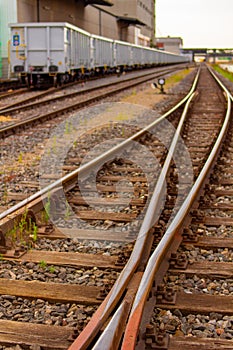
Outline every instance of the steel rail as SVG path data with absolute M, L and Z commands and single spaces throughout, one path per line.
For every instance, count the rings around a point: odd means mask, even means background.
M 141 136 L 170 115 L 186 102 L 186 101 L 194 91 L 194 87 L 192 87 L 189 92 L 182 100 L 166 113 L 144 128 L 130 137 L 94 159 L 61 178 L 20 202 L 5 211 L 0 214 L 0 220 L 4 219 L 4 218 L 13 213 L 21 209 L 33 201 L 39 198 L 53 190 L 61 186 L 65 183 L 71 180 L 79 175 L 83 175 L 85 172 L 89 172 L 93 166 L 100 164 L 103 160 L 107 160 L 106 161 L 119 151 L 124 149 L 127 146 L 131 144 L 131 142 Z M 197 77 L 194 82 L 196 85 Z
M 37 98 L 48 95 L 56 91 L 64 90 L 71 87 L 71 86 L 78 85 L 86 81 L 91 81 L 99 79 L 95 77 L 92 79 L 82 80 L 68 83 L 58 87 L 57 88 L 53 87 L 48 88 L 48 90 L 37 95 L 38 96 L 28 98 L 23 101 L 21 101 L 13 103 L 6 108 L 4 107 L 0 107 L 0 111 L 2 112 L 14 107 L 14 106 L 18 106 L 18 107 L 26 102 L 32 101 Z M 23 92 L 30 92 L 30 88 L 19 88 L 19 90 L 15 90 L 9 93 L 10 92 L 5 92 L 1 93 L 0 91 L 0 100 L 6 98 L 11 97 L 15 95 L 17 95 Z M 171 66 L 163 67 L 163 71 L 161 68 L 160 72 L 166 74 L 173 71 L 174 70 L 187 66 L 187 64 L 179 64 L 177 65 Z M 145 76 L 151 74 L 153 73 L 146 73 Z M 147 71 L 149 70 L 153 70 L 151 69 L 147 69 Z M 0 82 L 0 86 L 1 88 L 1 84 Z M 167 69 L 168 71 L 165 70 Z
M 0 221 L 12 214 L 16 211 L 17 215 L 24 207 L 40 197 L 45 195 L 54 189 L 61 186 L 65 182 L 70 180 L 74 177 L 77 177 L 80 172 L 88 172 L 90 168 L 93 164 L 97 164 L 102 161 L 103 157 L 108 157 L 119 151 L 119 149 L 122 149 L 133 140 L 141 135 L 145 132 L 149 130 L 176 110 L 184 104 L 192 94 L 195 88 L 197 82 L 198 74 L 195 79 L 192 87 L 186 97 L 185 97 L 175 106 L 169 111 L 152 123 L 131 137 L 109 151 L 104 153 L 105 154 L 79 168 L 73 172 L 65 176 L 31 196 L 25 200 L 19 203 L 11 208 L 0 214 Z M 94 319 L 95 329 L 95 335 L 101 327 L 105 321 L 123 293 L 130 279 L 130 273 L 127 268 L 124 271 L 124 282 L 121 289 L 111 298 L 110 307 L 108 301 L 110 294 L 104 301 L 93 317 L 92 323 Z M 87 338 L 89 338 L 89 334 L 87 334 Z M 134 266 L 137 267 L 138 263 Z
M 148 261 L 145 271 L 143 275 L 136 295 L 134 301 L 126 328 L 121 349 L 124 350 L 131 350 L 135 349 L 136 341 L 145 304 L 153 283 L 156 274 L 161 266 L 162 263 L 167 256 L 170 248 L 176 236 L 178 230 L 181 226 L 200 190 L 208 173 L 209 173 L 215 158 L 216 158 L 223 140 L 226 134 L 230 119 L 231 109 L 231 103 L 232 97 L 226 88 L 225 88 L 222 83 L 220 84 L 226 93 L 227 105 L 227 109 L 225 118 L 218 137 L 213 147 L 207 160 L 193 186 L 179 210 L 177 214 L 174 218 Z M 212 73 L 215 78 L 217 77 Z
M 92 348 L 92 350 L 99 350 L 112 349 L 110 350 L 118 349 L 121 339 L 123 330 L 126 325 L 126 323 L 129 311 L 130 304 L 128 304 L 124 299 L 123 301 L 120 305 L 117 310 L 114 314 L 111 320 L 100 337 L 96 343 Z
M 12 92 L 8 92 L 0 93 L 0 100 L 4 99 L 5 98 L 14 97 L 12 96 L 18 95 L 22 93 L 30 91 L 27 89 L 29 88 L 21 88 L 18 90 L 13 90 Z M 1 107 L 0 110 L 1 111 L 4 107 Z
M 70 105 L 48 113 L 40 116 L 36 116 L 27 118 L 22 121 L 20 121 L 11 124 L 0 129 L 0 138 L 4 137 L 4 135 L 8 135 L 15 131 L 16 128 L 21 128 L 31 124 L 34 122 L 44 120 L 55 118 L 59 114 L 75 110 L 73 108 L 80 108 L 85 107 L 89 104 L 95 102 L 100 99 L 110 96 L 114 93 L 120 92 L 126 89 L 140 84 L 148 80 L 152 80 L 147 77 L 139 77 L 136 83 L 134 78 L 129 78 L 128 80 L 133 82 L 130 85 L 124 86 L 119 87 L 113 91 L 104 92 L 97 96 L 88 98 L 83 101 L 74 103 Z M 117 85 L 127 83 L 124 80 L 117 83 L 118 84 L 114 83 L 110 85 Z M 160 76 L 160 74 L 156 73 L 156 77 Z M 92 89 L 99 89 L 99 87 L 95 88 Z M 81 90 L 78 94 L 83 92 Z M 77 93 L 71 93 L 76 95 Z M 58 98 L 64 98 L 63 96 Z M 8 110 L 4 110 L 5 113 Z M 65 98 L 68 97 L 66 94 Z M 105 84 L 108 86 L 110 84 Z M 18 110 L 18 108 L 15 109 Z M 45 102 L 40 102 L 43 103 Z
M 76 340 L 69 348 L 69 350 L 79 350 L 87 348 L 107 319 L 112 311 L 119 301 L 127 286 L 133 274 L 136 270 L 140 262 L 148 238 L 149 232 L 148 232 L 155 213 L 160 203 L 160 195 L 158 198 L 158 193 L 162 192 L 165 176 L 167 170 L 162 170 L 160 177 L 147 210 L 146 217 L 143 221 L 142 226 L 136 240 L 133 250 L 129 259 L 113 287 L 88 324 Z M 185 98 L 186 105 L 180 121 L 179 128 L 175 133 L 175 135 L 167 157 L 165 163 L 166 163 L 165 168 L 167 169 L 171 161 L 174 150 L 174 147 L 178 139 L 179 133 L 181 128 L 189 105 L 194 95 L 194 91 L 199 77 L 199 71 L 198 71 L 191 90 Z M 112 335 L 115 337 L 115 333 L 118 332 L 118 323 L 115 330 Z M 156 206 L 153 206 L 153 201 L 156 201 Z M 119 310 L 119 315 L 119 319 L 121 319 Z M 149 126 L 145 128 L 148 130 Z M 121 309 L 123 312 L 124 308 Z
M 140 75 L 139 77 L 132 77 L 126 76 L 116 82 L 104 83 L 97 86 L 91 87 L 85 89 L 81 89 L 77 91 L 68 93 L 64 95 L 52 97 L 42 101 L 36 102 L 32 102 L 33 101 L 42 97 L 52 94 L 56 93 L 61 90 L 65 90 L 74 85 L 80 85 L 80 83 L 71 83 L 58 88 L 51 88 L 47 91 L 41 93 L 35 96 L 26 99 L 22 101 L 16 102 L 12 104 L 5 108 L 5 107 L 0 108 L 0 113 L 10 113 L 18 110 L 21 105 L 21 109 L 28 109 L 34 106 L 47 103 L 54 101 L 59 100 L 66 98 L 69 98 L 80 95 L 84 93 L 92 92 L 101 88 L 105 88 L 124 83 L 125 82 L 129 82 L 136 79 L 142 79 L 146 81 L 151 79 L 158 78 L 161 74 L 165 75 L 172 72 L 180 67 L 173 68 L 175 67 L 169 68 L 167 67 L 162 70 L 157 72 L 152 72 Z M 30 103 L 26 103 L 31 101 Z
M 145 243 L 144 238 L 148 239 L 148 234 L 151 227 L 157 223 L 154 219 L 157 215 L 159 210 L 160 210 L 162 198 L 164 193 L 164 187 L 166 183 L 166 179 L 175 150 L 188 110 L 190 103 L 195 95 L 195 91 L 187 101 L 178 126 L 169 149 L 168 154 L 166 158 L 158 180 L 155 187 L 148 209 L 142 223 L 135 245 L 142 238 L 142 247 Z M 117 335 L 121 338 L 123 333 L 120 333 L 120 329 L 123 332 L 122 325 L 122 320 L 125 313 L 123 306 L 125 304 L 121 304 L 116 312 L 117 317 L 113 317 L 97 342 L 93 348 L 93 350 L 107 350 L 115 348 L 115 340 Z M 142 255 L 144 251 L 140 251 L 140 256 L 135 256 L 135 259 L 141 260 Z M 133 257 L 133 251 L 131 256 Z

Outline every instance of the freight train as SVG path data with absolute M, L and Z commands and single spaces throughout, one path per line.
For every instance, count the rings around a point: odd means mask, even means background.
M 58 22 L 44 22 L 38 23 L 34 22 L 32 23 L 24 23 L 10 24 L 11 37 L 10 44 L 10 67 L 11 77 L 18 77 L 22 83 L 30 87 L 56 86 L 65 83 L 81 79 L 87 76 L 94 75 L 101 75 L 113 72 L 121 72 L 138 68 L 189 62 L 187 57 L 151 48 L 111 39 L 92 34 L 68 23 Z

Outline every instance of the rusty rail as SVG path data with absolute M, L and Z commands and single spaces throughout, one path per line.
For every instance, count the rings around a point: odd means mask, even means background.
M 156 274 L 159 270 L 163 261 L 168 258 L 168 255 L 172 245 L 177 243 L 179 239 L 177 233 L 178 229 L 182 226 L 184 220 L 210 171 L 214 161 L 219 153 L 222 142 L 226 134 L 230 119 L 231 109 L 231 103 L 232 97 L 228 91 L 218 79 L 212 71 L 212 74 L 224 90 L 226 94 L 227 104 L 227 109 L 225 119 L 218 137 L 212 150 L 206 162 L 187 197 L 159 243 L 148 262 L 139 287 L 135 298 L 125 332 L 121 350 L 131 350 L 135 349 L 136 342 L 144 307 Z
M 83 101 L 75 103 L 45 114 L 43 115 L 31 117 L 25 119 L 11 124 L 0 129 L 0 138 L 3 138 L 14 133 L 18 129 L 25 128 L 35 122 L 48 120 L 52 119 L 56 117 L 60 114 L 71 112 L 75 109 L 86 107 L 89 104 L 95 102 L 100 99 L 110 96 L 114 93 L 120 92 L 130 87 L 135 86 L 152 79 L 161 76 L 161 72 L 154 73 L 149 73 L 141 77 L 137 78 L 128 78 L 117 82 L 104 84 L 101 86 L 94 87 L 70 93 L 63 96 L 60 96 L 42 101 L 39 104 L 44 104 L 53 101 L 66 98 L 75 96 L 81 94 L 94 91 L 99 89 L 108 87 L 114 85 L 118 85 L 123 84 L 129 82 L 127 86 L 121 86 L 113 91 L 102 92 L 97 96 L 88 98 Z M 2 113 L 8 113 L 13 111 L 17 111 L 19 108 L 18 106 L 24 103 L 24 101 L 17 103 L 17 107 L 11 109 L 7 108 L 0 109 Z M 34 105 L 38 105 L 38 101 L 37 103 L 28 104 L 22 107 L 24 109 L 32 108 Z M 167 69 L 167 70 L 162 72 L 165 74 L 172 71 Z M 44 92 L 39 95 L 42 96 L 47 94 L 50 92 Z M 38 98 L 37 95 L 30 100 Z M 57 91 L 56 89 L 52 91 Z
M 60 188 L 61 186 L 75 178 L 81 173 L 89 172 L 90 167 L 97 164 L 104 159 L 108 161 L 108 157 L 112 156 L 121 149 L 125 148 L 128 145 L 130 145 L 131 141 L 137 138 L 163 120 L 180 107 L 188 100 L 193 93 L 197 82 L 198 76 L 197 74 L 192 88 L 185 98 L 182 99 L 176 106 L 142 130 L 123 142 L 103 154 L 103 155 L 84 165 L 73 172 L 56 181 L 50 185 L 4 212 L 0 214 L 0 220 L 6 219 L 6 221 L 10 215 L 13 223 L 14 215 L 19 215 L 26 205 L 30 210 L 34 201 L 39 200 L 41 196 L 46 196 L 47 193 Z M 113 292 L 109 294 L 94 316 L 91 322 L 93 322 L 91 328 L 94 323 L 94 329 L 93 336 L 87 332 L 87 336 L 85 336 L 89 342 L 94 337 L 119 301 L 120 298 L 128 285 L 131 278 L 132 274 L 136 269 L 139 263 L 139 259 L 136 263 L 133 263 L 133 272 L 129 271 L 129 265 L 125 268 L 121 278 L 121 285 Z M 143 245 L 140 238 L 137 244 L 137 248 L 141 249 Z M 146 237 L 144 237 L 144 245 L 146 241 Z M 76 350 L 76 347 L 72 348 Z M 0 226 L 2 226 L 1 222 Z
M 129 146 L 131 142 L 141 136 L 147 131 L 148 131 L 156 125 L 166 118 L 181 106 L 184 104 L 193 92 L 194 89 L 193 86 L 189 93 L 176 105 L 170 110 L 150 124 L 138 132 L 103 154 L 82 166 L 77 169 L 54 182 L 50 185 L 35 193 L 31 196 L 13 206 L 0 214 L 0 220 L 3 219 L 33 202 L 35 200 L 45 195 L 52 190 L 59 189 L 61 186 L 75 178 L 79 175 L 83 175 L 89 172 L 92 166 L 96 166 L 97 165 L 104 160 L 106 161 L 110 158 L 116 153 L 123 149 L 127 146 Z
M 90 344 L 119 301 L 129 283 L 141 260 L 150 232 L 149 230 L 155 214 L 160 207 L 160 202 L 163 191 L 165 176 L 168 170 L 181 129 L 190 103 L 194 95 L 194 90 L 195 90 L 199 75 L 199 71 L 198 71 L 191 89 L 187 96 L 179 103 L 179 107 L 186 102 L 186 104 L 179 125 L 172 142 L 163 170 L 162 170 L 151 200 L 134 246 L 133 251 L 126 265 L 122 271 L 116 283 L 98 310 L 80 335 L 70 347 L 69 350 L 77 350 L 86 349 Z M 111 331 L 106 330 L 106 334 L 102 337 L 109 344 L 110 341 L 109 336 L 112 340 L 112 347 L 117 333 L 119 333 L 120 323 L 125 309 L 121 305 L 117 311 L 118 318 L 116 317 L 118 321 L 114 322 L 114 317 L 110 323 Z M 103 347 L 103 341 L 101 341 L 99 347 L 96 343 L 95 349 L 110 349 L 107 347 Z M 148 131 L 149 127 L 146 128 Z
M 116 82 L 106 83 L 96 86 L 78 90 L 78 91 L 68 93 L 64 95 L 50 98 L 44 101 L 38 102 L 32 102 L 44 96 L 50 95 L 61 90 L 64 90 L 75 85 L 80 85 L 82 81 L 78 82 L 73 82 L 56 88 L 52 87 L 46 91 L 42 92 L 35 96 L 27 98 L 27 99 L 13 103 L 7 107 L 1 107 L 0 109 L 1 113 L 10 113 L 16 111 L 21 107 L 23 109 L 27 109 L 32 108 L 37 105 L 66 98 L 77 96 L 84 93 L 91 92 L 103 88 L 112 86 L 126 82 L 130 81 L 135 80 L 135 77 L 124 76 L 124 78 Z M 153 76 L 153 78 L 157 78 L 162 74 L 167 74 L 171 72 L 178 68 L 171 67 L 173 68 L 164 68 L 159 71 L 154 73 L 150 72 L 142 75 L 140 78 Z

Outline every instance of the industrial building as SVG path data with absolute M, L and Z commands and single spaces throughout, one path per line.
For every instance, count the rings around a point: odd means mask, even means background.
M 146 46 L 151 46 L 155 40 L 155 0 L 55 0 L 0 0 L 0 25 L 2 68 L 2 78 L 8 77 L 8 50 L 9 30 L 8 23 L 39 22 L 67 22 L 79 27 L 91 33 L 118 40 L 128 41 L 128 42 Z
M 173 37 L 167 36 L 169 37 L 160 37 L 156 38 L 156 46 L 158 49 L 174 53 L 175 54 L 180 54 L 183 46 L 183 42 L 182 38 L 178 37 Z

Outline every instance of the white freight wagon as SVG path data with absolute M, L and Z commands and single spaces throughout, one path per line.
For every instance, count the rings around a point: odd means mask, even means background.
M 152 66 L 156 64 L 158 64 L 159 56 L 159 50 L 153 49 L 148 48 L 150 47 L 146 47 L 143 49 L 144 57 L 144 63 L 148 65 Z
M 113 67 L 114 63 L 113 48 L 113 40 L 103 37 L 91 34 L 91 68 L 101 72 L 105 71 L 109 68 Z
M 133 65 L 133 53 L 132 46 L 130 43 L 118 41 L 116 39 L 114 42 L 114 65 L 117 67 L 129 67 Z
M 132 46 L 132 64 L 135 66 L 142 66 L 144 62 L 143 57 L 143 50 L 141 46 L 133 45 Z
M 18 76 L 23 84 L 36 87 L 54 86 L 96 74 L 104 74 L 110 72 L 121 72 L 139 67 L 155 66 L 161 64 L 168 64 L 179 63 L 189 61 L 185 57 L 144 47 L 126 42 L 114 40 L 91 34 L 73 25 L 63 22 L 34 22 L 30 23 L 24 23 L 10 24 L 11 33 L 10 46 L 10 65 L 11 77 Z
M 26 83 L 39 85 L 39 80 L 42 82 L 46 80 L 51 84 L 51 80 L 55 83 L 61 83 L 70 78 L 70 75 L 80 74 L 90 67 L 90 41 L 91 35 L 85 31 L 67 23 L 45 23 L 23 23 L 11 24 L 10 64 L 12 73 L 19 73 L 21 77 Z

